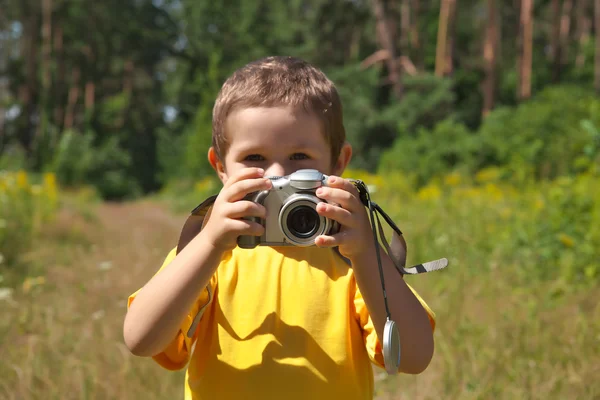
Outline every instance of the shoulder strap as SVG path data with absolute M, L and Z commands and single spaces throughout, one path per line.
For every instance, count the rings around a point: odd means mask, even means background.
M 210 215 L 211 208 L 217 196 L 218 195 L 212 195 L 205 200 L 192 210 L 185 222 L 178 241 L 176 252 L 178 254 L 203 228 Z M 208 298 L 205 304 L 201 306 L 194 318 L 190 327 L 186 333 L 189 338 L 192 338 L 202 317 L 207 306 L 211 303 L 213 294 L 209 284 L 205 289 L 208 294 Z
M 203 228 L 210 214 L 211 208 L 215 201 L 217 195 L 212 195 L 205 200 L 193 209 L 185 222 L 179 237 L 176 253 L 179 253 Z

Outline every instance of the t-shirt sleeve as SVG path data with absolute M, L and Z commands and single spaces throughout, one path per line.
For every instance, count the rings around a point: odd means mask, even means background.
M 378 337 L 372 320 L 361 293 L 357 285 L 354 300 L 354 304 L 356 312 L 356 316 L 363 333 L 363 339 L 369 356 L 372 362 L 384 369 L 385 367 L 382 348 L 382 344 Z M 419 301 L 427 313 L 432 330 L 434 332 L 436 324 L 435 314 L 431 309 L 415 290 L 407 283 L 407 285 Z
M 200 318 L 202 314 L 211 301 L 216 287 L 217 279 L 215 274 L 211 279 L 207 288 L 200 293 L 197 300 L 184 320 L 176 336 L 164 350 L 152 357 L 161 366 L 169 370 L 178 370 L 186 366 L 192 351 L 192 347 L 197 337 L 197 328 L 191 337 L 188 337 L 188 332 L 192 326 L 195 319 Z M 176 248 L 173 248 L 168 254 L 157 274 L 161 272 L 176 256 Z M 141 289 L 139 289 L 129 296 L 127 306 L 129 307 Z

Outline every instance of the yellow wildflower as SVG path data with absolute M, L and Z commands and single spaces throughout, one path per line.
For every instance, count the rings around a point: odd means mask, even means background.
M 499 187 L 492 183 L 487 183 L 485 187 L 486 193 L 490 195 L 492 199 L 497 201 L 502 199 L 503 197 L 503 193 L 501 189 Z
M 350 179 L 362 180 L 365 184 L 370 185 L 377 187 L 383 187 L 386 182 L 385 181 L 382 176 L 376 174 L 372 174 L 366 171 L 355 169 L 347 169 L 342 175 L 343 178 Z
M 56 191 L 57 187 L 56 179 L 56 175 L 53 173 L 45 173 L 44 176 L 44 185 L 46 189 L 47 190 L 52 191 Z
M 544 208 L 545 204 L 543 200 L 544 199 L 537 198 L 539 199 L 536 199 L 533 206 L 534 206 L 534 209 L 539 211 L 540 210 Z
M 574 239 L 570 236 L 564 233 L 560 233 L 558 237 L 559 241 L 566 247 L 571 248 L 575 245 L 575 243 Z
M 30 277 L 26 278 L 22 286 L 24 294 L 30 292 L 32 288 L 36 286 L 43 285 L 45 282 L 45 278 L 42 276 L 38 277 L 34 278 Z
M 195 190 L 198 192 L 205 192 L 212 191 L 214 188 L 214 182 L 213 178 L 207 177 L 206 177 L 201 180 L 195 184 Z
M 441 191 L 439 187 L 437 185 L 433 184 L 428 184 L 430 185 L 425 186 L 418 191 L 417 196 L 420 200 L 428 201 L 429 200 L 438 200 L 441 196 Z
M 480 170 L 477 174 L 476 173 L 475 180 L 480 183 L 492 182 L 496 181 L 500 178 L 501 172 L 499 168 L 494 167 L 490 167 Z
M 27 173 L 25 171 L 21 170 L 17 172 L 16 179 L 16 183 L 18 188 L 21 189 L 25 189 L 28 185 Z
M 449 174 L 447 174 L 444 178 L 444 184 L 450 186 L 457 186 L 462 182 L 462 178 L 460 174 L 457 172 L 453 172 Z

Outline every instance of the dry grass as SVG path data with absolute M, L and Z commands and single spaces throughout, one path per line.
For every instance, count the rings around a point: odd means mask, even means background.
M 150 361 L 130 356 L 123 343 L 121 330 L 127 296 L 151 276 L 175 241 L 185 216 L 173 216 L 163 207 L 151 201 L 129 204 L 100 204 L 95 218 L 82 219 L 78 214 L 64 209 L 55 223 L 46 228 L 43 238 L 28 257 L 28 261 L 45 269 L 45 282 L 25 286 L 16 290 L 12 300 L 0 300 L 3 316 L 0 324 L 0 399 L 150 399 L 183 398 L 183 372 L 168 373 Z M 600 399 L 600 309 L 598 288 L 558 296 L 550 283 L 543 287 L 518 287 L 504 268 L 485 268 L 485 272 L 476 274 L 456 262 L 450 270 L 417 278 L 411 281 L 438 314 L 439 324 L 436 333 L 436 353 L 430 368 L 419 376 L 387 377 L 376 370 L 378 399 Z M 501 260 L 488 259 L 487 263 L 502 265 Z

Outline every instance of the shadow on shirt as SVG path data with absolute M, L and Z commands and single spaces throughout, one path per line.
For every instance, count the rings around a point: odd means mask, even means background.
M 273 337 L 263 349 L 261 362 L 244 369 L 237 368 L 222 360 L 222 350 L 219 343 L 212 343 L 210 347 L 213 351 L 208 355 L 202 372 L 198 371 L 199 380 L 189 382 L 192 391 L 199 394 L 201 399 L 212 398 L 216 395 L 220 399 L 237 398 L 286 399 L 340 398 L 351 399 L 372 398 L 373 390 L 372 369 L 365 349 L 361 354 L 351 354 L 353 347 L 347 337 L 337 337 L 333 334 L 326 340 L 346 342 L 334 344 L 342 356 L 337 362 L 330 357 L 310 334 L 302 327 L 289 325 L 282 321 L 276 313 L 270 313 L 263 321 L 260 326 L 245 337 L 240 337 L 229 323 L 222 324 L 220 328 L 233 339 L 240 342 L 250 341 L 264 335 Z M 355 333 L 360 335 L 360 330 L 356 324 L 352 329 L 359 329 Z M 217 305 L 215 312 L 223 313 Z M 211 336 L 218 341 L 218 333 Z M 220 321 L 226 321 L 222 313 Z

